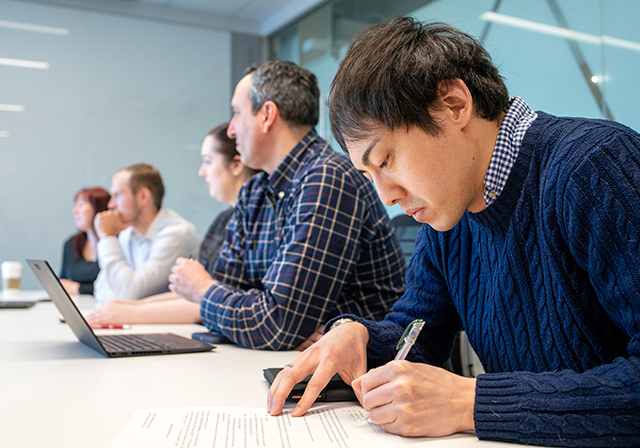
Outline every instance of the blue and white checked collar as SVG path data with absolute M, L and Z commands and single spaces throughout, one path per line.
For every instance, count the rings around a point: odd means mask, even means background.
M 484 191 L 484 201 L 487 208 L 500 196 L 517 158 L 520 146 L 526 132 L 532 123 L 537 117 L 537 113 L 531 110 L 524 100 L 517 96 L 513 98 L 500 127 L 495 147 L 484 181 L 485 186 Z

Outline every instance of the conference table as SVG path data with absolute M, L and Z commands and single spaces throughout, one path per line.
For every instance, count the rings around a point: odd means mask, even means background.
M 231 345 L 219 345 L 212 352 L 108 359 L 79 342 L 68 326 L 60 322 L 58 312 L 53 302 L 37 302 L 29 309 L 0 309 L 0 447 L 110 447 L 137 409 L 213 406 L 246 407 L 265 407 L 268 384 L 263 377 L 262 368 L 283 366 L 299 354 L 293 351 L 277 352 L 250 350 Z M 435 447 L 506 447 L 505 443 L 479 442 L 474 434 L 457 434 L 446 438 L 430 439 L 401 439 L 409 445 Z M 193 333 L 206 330 L 202 325 L 136 325 L 124 330 L 95 330 L 97 334 L 146 333 L 173 333 L 188 337 Z M 96 304 L 92 296 L 78 296 L 73 298 L 80 310 L 89 310 Z M 16 300 L 38 300 L 47 298 L 45 291 L 23 291 Z

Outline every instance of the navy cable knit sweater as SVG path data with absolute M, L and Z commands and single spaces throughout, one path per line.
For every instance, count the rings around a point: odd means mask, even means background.
M 495 203 L 479 214 L 468 212 L 453 230 L 440 233 L 423 224 L 407 274 L 407 291 L 383 322 L 362 321 L 370 331 L 369 369 L 387 362 L 395 356 L 395 346 L 405 326 L 416 317 L 425 318 L 427 323 L 408 360 L 439 365 L 448 358 L 456 332 L 464 328 L 487 373 L 477 377 L 475 412 L 476 433 L 479 438 L 529 444 L 563 446 L 640 446 L 640 135 L 620 124 L 598 120 L 559 118 L 541 112 L 527 132 L 515 164 L 503 192 Z

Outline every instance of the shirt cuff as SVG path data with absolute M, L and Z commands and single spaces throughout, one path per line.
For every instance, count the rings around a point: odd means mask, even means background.
M 235 292 L 235 289 L 230 287 L 222 282 L 216 281 L 207 291 L 202 299 L 204 301 L 211 303 L 222 303 L 228 294 Z
M 216 311 L 216 305 L 222 304 L 227 297 L 235 292 L 235 289 L 221 282 L 217 281 L 206 292 L 200 304 L 200 314 L 203 319 L 203 324 L 208 328 L 214 330 L 219 331 L 218 320 L 220 319 L 220 315 Z M 211 320 L 212 316 L 216 320 Z
M 124 258 L 121 247 L 117 236 L 109 236 L 109 237 L 105 237 L 99 240 L 97 244 L 97 250 L 99 261 L 105 262 L 109 258 L 115 256 L 119 258 Z M 103 268 L 102 264 L 100 267 Z
M 520 439 L 516 436 L 526 419 L 526 415 L 522 414 L 520 407 L 520 397 L 524 391 L 517 379 L 518 373 L 510 374 L 480 374 L 476 379 L 476 393 L 474 411 L 474 419 L 476 435 L 480 440 L 496 440 L 515 443 Z

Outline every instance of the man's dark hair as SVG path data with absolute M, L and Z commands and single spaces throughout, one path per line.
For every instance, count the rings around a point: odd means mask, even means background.
M 162 202 L 165 192 L 162 179 L 157 169 L 147 164 L 136 164 L 120 170 L 130 172 L 129 186 L 134 196 L 141 188 L 146 187 L 150 190 L 155 207 L 159 210 L 162 206 Z
M 288 125 L 297 126 L 308 126 L 315 127 L 319 118 L 319 90 L 316 76 L 312 73 L 291 62 L 285 61 L 271 61 L 258 65 L 251 66 L 245 71 L 245 75 L 251 74 L 251 86 L 249 96 L 254 116 L 266 101 L 273 101 L 278 108 L 281 117 Z
M 441 129 L 430 113 L 441 105 L 439 100 L 448 82 L 459 78 L 467 85 L 474 102 L 474 111 L 483 118 L 495 121 L 510 102 L 508 91 L 488 52 L 471 36 L 443 23 L 422 23 L 409 17 L 400 17 L 381 24 L 371 25 L 354 37 L 332 83 L 330 106 L 330 118 L 333 135 L 342 148 L 346 151 L 345 140 L 360 140 L 367 137 L 373 129 L 382 126 L 392 131 L 399 128 L 417 126 L 430 135 L 437 135 Z

